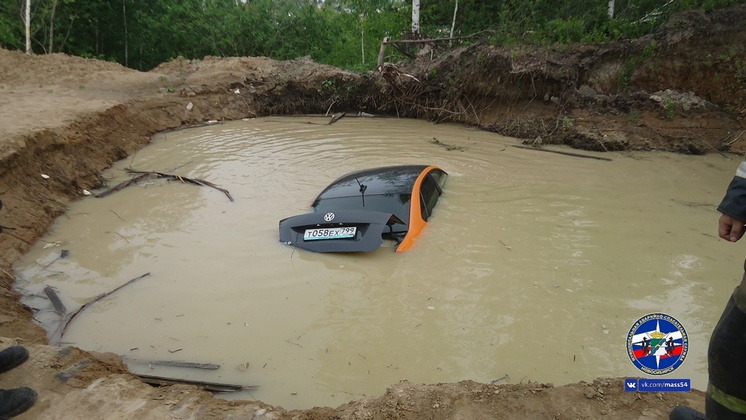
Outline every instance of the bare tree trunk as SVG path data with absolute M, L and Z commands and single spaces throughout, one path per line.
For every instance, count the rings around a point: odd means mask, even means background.
M 412 34 L 416 36 L 419 35 L 420 27 L 420 0 L 412 0 Z
M 385 55 L 386 45 L 387 42 L 391 41 L 391 37 L 384 37 L 382 42 L 380 46 L 377 62 L 377 68 L 379 72 L 382 72 L 382 70 L 384 62 Z
M 124 33 L 124 39 L 125 67 L 128 67 L 128 35 L 126 15 L 126 0 L 122 0 L 123 17 Z
M 450 38 L 453 38 L 455 26 L 456 16 L 457 18 L 458 6 L 458 0 L 455 0 L 455 6 L 453 16 L 452 24 L 450 32 Z M 452 46 L 452 41 L 449 41 L 449 47 Z
M 26 41 L 26 54 L 31 54 L 30 26 L 30 4 L 31 0 L 26 0 L 24 16 L 25 31 Z
M 365 60 L 364 35 L 364 18 L 361 17 L 361 55 L 362 59 L 361 60 L 361 64 L 363 65 L 365 64 Z
M 614 18 L 615 0 L 609 0 L 608 3 L 608 13 L 609 17 L 613 19 Z
M 54 51 L 53 47 L 54 43 L 54 25 L 56 9 L 57 4 L 58 0 L 53 0 L 51 8 L 51 14 L 49 28 L 50 26 L 49 33 L 48 46 L 47 53 L 52 54 Z

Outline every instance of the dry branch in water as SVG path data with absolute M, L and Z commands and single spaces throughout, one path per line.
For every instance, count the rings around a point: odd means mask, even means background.
M 206 390 L 214 392 L 234 392 L 244 390 L 253 390 L 259 387 L 257 386 L 249 386 L 217 383 L 194 380 L 170 378 L 148 375 L 136 375 L 144 382 L 156 386 L 167 386 L 177 384 L 183 384 L 194 385 Z
M 97 198 L 102 198 L 121 190 L 129 186 L 152 176 L 169 180 L 175 180 L 200 186 L 206 186 L 222 192 L 228 197 L 230 201 L 234 201 L 229 191 L 218 186 L 208 181 L 196 178 L 190 178 L 182 176 L 152 171 L 141 171 L 127 168 L 127 172 L 138 175 L 127 181 L 125 181 L 108 190 L 96 195 Z
M 544 149 L 536 147 L 517 145 L 511 145 L 514 147 L 529 150 L 533 150 L 553 153 L 576 157 L 593 159 L 607 161 L 612 161 L 611 158 L 602 157 L 570 152 L 560 151 L 556 150 Z
M 327 124 L 329 125 L 333 124 L 346 115 L 346 113 L 342 112 L 333 115 L 329 123 Z
M 136 364 L 152 366 L 165 366 L 195 369 L 210 370 L 216 370 L 220 368 L 220 364 L 196 362 L 173 360 L 175 361 L 167 360 L 145 360 L 123 356 L 122 357 L 126 364 Z
M 59 340 L 60 340 L 73 320 L 84 310 L 91 305 L 108 296 L 128 285 L 151 274 L 148 272 L 138 277 L 134 278 L 110 291 L 99 295 L 94 298 L 81 306 L 76 310 L 68 315 L 65 321 L 61 323 L 57 330 L 54 334 L 56 336 L 59 330 Z M 50 339 L 50 343 L 54 340 Z

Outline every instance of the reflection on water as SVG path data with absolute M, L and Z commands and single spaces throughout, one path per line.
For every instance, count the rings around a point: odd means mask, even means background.
M 626 355 L 626 336 L 633 323 L 646 313 L 665 312 L 682 322 L 691 340 L 688 358 L 675 376 L 692 378 L 695 388 L 706 386 L 706 347 L 710 332 L 740 274 L 742 249 L 716 239 L 717 204 L 738 163 L 719 155 L 695 157 L 666 154 L 609 154 L 611 162 L 545 153 L 510 147 L 514 140 L 461 127 L 406 120 L 345 118 L 330 126 L 315 118 L 267 118 L 234 122 L 158 135 L 152 144 L 107 172 L 111 185 L 128 178 L 126 166 L 205 179 L 231 191 L 235 203 L 217 190 L 172 181 L 150 180 L 101 199 L 86 198 L 75 205 L 15 268 L 27 305 L 40 310 L 36 317 L 51 332 L 60 323 L 42 289 L 53 286 L 69 311 L 145 273 L 150 274 L 89 307 L 71 323 L 62 340 L 85 349 L 120 353 L 136 373 L 260 386 L 259 390 L 234 394 L 227 398 L 254 398 L 289 409 L 338 404 L 366 395 L 379 395 L 400 379 L 428 383 L 470 380 L 488 382 L 508 375 L 508 382 L 530 380 L 560 384 L 604 376 L 640 376 Z M 312 199 L 331 181 L 352 170 L 398 164 L 436 164 L 451 174 L 431 221 L 411 251 L 396 255 L 390 245 L 370 254 L 337 255 L 310 253 L 278 243 L 278 220 L 307 211 Z M 170 360 L 221 364 L 216 371 L 163 367 L 148 362 Z M 451 151 L 431 141 L 462 147 Z

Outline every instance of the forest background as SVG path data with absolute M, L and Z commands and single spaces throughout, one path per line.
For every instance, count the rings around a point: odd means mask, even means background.
M 637 37 L 653 32 L 674 13 L 693 9 L 708 10 L 744 3 L 746 0 L 464 0 L 112 0 L 1 0 L 0 5 L 0 47 L 11 50 L 29 50 L 38 54 L 62 52 L 71 55 L 117 62 L 127 67 L 145 71 L 178 57 L 199 58 L 206 56 L 264 56 L 283 61 L 309 55 L 314 61 L 350 70 L 376 69 L 378 50 L 383 39 L 452 38 L 451 44 L 464 45 L 486 37 L 492 45 L 534 44 L 539 45 L 610 41 Z M 412 52 L 402 48 L 397 50 L 392 49 L 387 61 L 396 62 Z M 29 33 L 27 45 L 26 18 L 27 14 Z M 412 10 L 420 10 L 416 20 Z

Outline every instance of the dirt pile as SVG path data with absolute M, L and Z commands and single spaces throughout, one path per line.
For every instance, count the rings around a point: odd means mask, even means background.
M 664 418 L 669 407 L 687 403 L 701 409 L 704 400 L 700 391 L 682 395 L 625 393 L 619 378 L 556 387 L 538 384 L 491 385 L 466 382 L 455 384 L 420 385 L 403 382 L 392 386 L 384 396 L 354 402 L 338 407 L 289 412 L 254 402 L 226 402 L 190 387 L 150 388 L 125 371 L 117 357 L 46 346 L 44 332 L 32 322 L 32 313 L 17 302 L 11 265 L 39 238 L 70 202 L 102 184 L 101 171 L 147 144 L 151 135 L 159 131 L 214 120 L 227 120 L 274 114 L 360 112 L 460 122 L 519 137 L 532 144 L 560 143 L 593 150 L 664 150 L 692 153 L 745 150 L 746 86 L 744 60 L 746 53 L 746 4 L 721 13 L 681 15 L 656 34 L 643 39 L 565 49 L 505 48 L 482 43 L 394 68 L 415 78 L 396 74 L 387 82 L 376 73 L 356 74 L 314 63 L 306 58 L 281 63 L 267 58 L 205 58 L 201 60 L 174 60 L 144 74 L 116 64 L 61 55 L 30 56 L 0 49 L 0 122 L 4 135 L 0 140 L 0 224 L 5 228 L 0 237 L 0 334 L 4 346 L 18 341 L 30 347 L 33 361 L 0 378 L 3 388 L 27 385 L 39 390 L 40 400 L 25 417 L 132 418 L 223 417 L 323 419 L 330 418 L 599 418 Z
M 484 42 L 450 52 L 432 61 L 421 61 L 401 67 L 403 71 L 425 82 L 419 83 L 408 78 L 399 78 L 401 85 L 394 90 L 405 102 L 419 104 L 408 109 L 416 116 L 441 121 L 462 122 L 541 144 L 565 144 L 576 148 L 601 151 L 618 150 L 662 150 L 693 154 L 730 150 L 741 153 L 746 145 L 741 133 L 746 122 L 746 32 L 742 23 L 746 16 L 746 6 L 742 5 L 731 9 L 709 13 L 693 12 L 677 16 L 657 33 L 639 39 L 615 42 L 610 44 L 577 46 L 568 48 L 504 47 L 489 45 Z

